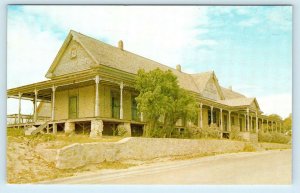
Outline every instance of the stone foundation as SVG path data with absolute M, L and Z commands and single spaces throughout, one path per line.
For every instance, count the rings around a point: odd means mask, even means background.
M 53 134 L 57 134 L 57 124 L 55 123 L 53 123 Z
M 103 125 L 103 121 L 101 120 L 92 120 L 91 123 L 91 128 L 90 137 L 93 138 L 98 137 L 102 137 Z
M 66 123 L 65 121 L 65 133 L 67 134 L 71 134 L 75 132 L 75 124 L 76 123 L 67 121 Z

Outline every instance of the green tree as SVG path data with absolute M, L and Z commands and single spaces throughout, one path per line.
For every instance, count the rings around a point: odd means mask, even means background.
M 177 78 L 170 70 L 164 71 L 157 69 L 147 72 L 143 70 L 139 70 L 137 76 L 135 88 L 139 91 L 139 95 L 136 97 L 137 105 L 139 112 L 143 112 L 143 116 L 148 124 L 147 128 L 145 131 L 145 135 L 151 137 L 170 137 L 175 128 L 175 125 L 178 119 L 189 120 L 194 120 L 197 114 L 197 107 L 195 99 L 193 96 L 183 89 L 179 87 Z
M 286 132 L 290 132 L 291 134 L 292 128 L 292 114 L 289 114 L 289 116 L 283 120 L 283 130 Z

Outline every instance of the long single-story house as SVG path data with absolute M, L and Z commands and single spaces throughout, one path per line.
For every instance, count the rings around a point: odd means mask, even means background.
M 190 74 L 183 72 L 178 64 L 175 69 L 135 54 L 125 50 L 123 42 L 119 40 L 117 48 L 93 38 L 71 30 L 65 40 L 48 71 L 45 76 L 47 80 L 7 90 L 7 98 L 15 98 L 19 100 L 19 107 L 18 114 L 8 115 L 11 121 L 8 126 L 24 126 L 30 124 L 47 128 L 47 132 L 72 132 L 79 133 L 90 132 L 91 136 L 111 135 L 118 126 L 124 127 L 131 136 L 141 136 L 145 123 L 142 113 L 138 113 L 135 98 L 138 94 L 134 88 L 135 78 L 139 69 L 149 71 L 159 68 L 163 70 L 170 70 L 177 76 L 180 86 L 188 91 L 196 97 L 199 107 L 197 126 L 201 128 L 215 124 L 222 130 L 223 136 L 230 134 L 232 127 L 238 127 L 243 136 L 250 136 L 250 133 L 256 133 L 260 130 L 264 132 L 281 131 L 282 120 L 263 115 L 256 98 L 249 98 L 232 90 L 232 88 L 225 88 L 220 85 L 216 75 L 213 71 Z M 21 100 L 33 100 L 34 111 L 32 115 L 21 115 Z M 181 121 L 177 124 L 179 128 L 184 128 L 186 124 Z

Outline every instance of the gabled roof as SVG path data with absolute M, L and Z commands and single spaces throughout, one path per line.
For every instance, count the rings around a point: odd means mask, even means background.
M 221 88 L 224 95 L 225 99 L 229 99 L 242 98 L 246 98 L 245 96 L 232 90 L 233 89 L 229 89 L 222 87 Z
M 58 64 L 66 48 L 72 40 L 74 40 L 79 43 L 92 59 L 96 65 L 101 65 L 106 66 L 124 71 L 129 73 L 136 74 L 140 68 L 146 71 L 150 71 L 159 68 L 163 70 L 171 70 L 173 74 L 177 76 L 179 84 L 181 87 L 187 90 L 192 91 L 201 95 L 205 89 L 210 79 L 213 78 L 219 94 L 223 100 L 219 100 L 219 102 L 225 104 L 230 105 L 237 106 L 245 104 L 252 104 L 248 102 L 254 99 L 249 99 L 242 95 L 228 89 L 223 88 L 219 85 L 217 77 L 213 71 L 194 74 L 189 74 L 172 68 L 157 62 L 135 54 L 120 48 L 116 47 L 110 45 L 88 36 L 82 34 L 75 31 L 71 30 L 68 35 L 58 53 L 47 73 L 45 77 L 51 77 L 53 72 Z
M 242 97 L 244 98 L 237 98 L 225 100 L 219 100 L 218 102 L 223 104 L 226 105 L 234 107 L 243 106 L 250 106 L 254 103 L 255 104 L 257 109 L 261 109 L 260 108 L 256 99 L 257 98 L 248 98 Z

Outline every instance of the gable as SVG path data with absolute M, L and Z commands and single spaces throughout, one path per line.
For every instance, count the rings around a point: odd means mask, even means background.
M 260 108 L 256 99 L 255 98 L 251 104 L 250 103 L 250 108 L 260 110 Z
M 222 92 L 221 94 L 219 87 L 218 89 L 218 84 L 215 78 L 214 77 L 213 75 L 208 81 L 206 84 L 204 89 L 202 93 L 202 96 L 206 97 L 210 99 L 217 100 L 221 100 L 222 98 Z
M 56 62 L 55 64 L 55 68 L 51 70 L 51 76 L 58 76 L 62 75 L 81 71 L 89 69 L 91 66 L 95 64 L 95 63 L 87 52 L 76 40 L 72 39 L 68 44 L 65 49 L 60 51 L 61 52 L 62 52 L 60 57 Z

